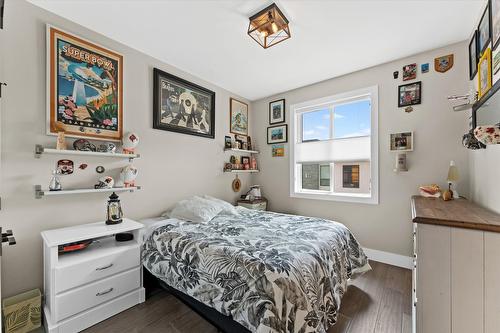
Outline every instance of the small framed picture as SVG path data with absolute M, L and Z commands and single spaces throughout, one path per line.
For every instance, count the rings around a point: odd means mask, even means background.
M 282 125 L 280 125 L 268 127 L 267 130 L 267 142 L 268 144 L 281 143 L 286 143 L 288 139 L 287 130 L 288 128 L 286 124 Z
M 232 140 L 230 136 L 225 136 L 225 143 L 224 147 L 227 149 L 231 149 L 232 147 Z
M 284 144 L 273 144 L 272 147 L 272 157 L 283 157 L 284 155 Z
M 245 165 L 250 164 L 250 158 L 247 156 L 243 156 L 241 159 L 242 164 Z
M 393 151 L 413 151 L 413 132 L 402 132 L 400 133 L 394 133 L 390 134 L 390 150 Z
M 479 61 L 478 68 L 478 80 L 479 94 L 478 98 L 480 98 L 486 94 L 490 90 L 492 86 L 492 68 L 491 53 L 491 49 L 487 48 L 484 53 L 481 57 Z
M 417 72 L 417 65 L 415 62 L 414 64 L 410 64 L 403 67 L 403 81 L 412 80 L 416 78 Z
M 469 75 L 471 81 L 477 73 L 478 55 L 477 34 L 477 29 L 473 34 L 473 35 L 469 44 Z
M 421 81 L 413 83 L 398 86 L 398 107 L 404 107 L 412 105 L 421 104 Z
M 491 2 L 487 1 L 487 5 L 484 11 L 479 24 L 478 29 L 478 48 L 480 56 L 485 52 L 491 39 L 491 30 L 490 3 Z
M 285 122 L 285 99 L 281 99 L 279 100 L 273 101 L 269 103 L 269 124 L 274 124 L 281 123 Z
M 429 63 L 423 63 L 425 64 L 421 64 L 421 72 L 424 73 L 428 73 L 429 71 Z
M 491 20 L 492 20 L 491 24 L 492 36 L 493 50 L 495 50 L 499 44 L 500 42 L 500 0 L 491 0 Z

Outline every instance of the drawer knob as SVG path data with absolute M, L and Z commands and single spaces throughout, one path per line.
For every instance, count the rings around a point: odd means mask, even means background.
M 101 292 L 96 293 L 96 296 L 102 296 L 107 294 L 113 291 L 115 289 L 113 288 L 109 288 L 108 290 Z
M 96 268 L 96 271 L 99 271 L 107 269 L 113 266 L 113 263 L 110 263 L 109 265 L 101 267 Z

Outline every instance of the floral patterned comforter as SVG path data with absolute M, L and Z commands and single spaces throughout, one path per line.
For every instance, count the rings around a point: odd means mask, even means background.
M 250 210 L 238 206 L 239 216 L 220 214 L 207 224 L 198 224 L 171 219 L 166 220 L 149 235 L 143 245 L 143 264 L 151 273 L 169 285 L 232 318 L 253 332 L 324 332 L 336 322 L 341 299 L 347 287 L 347 280 L 357 273 L 362 273 L 370 269 L 367 258 L 351 232 L 342 224 L 322 219 Z

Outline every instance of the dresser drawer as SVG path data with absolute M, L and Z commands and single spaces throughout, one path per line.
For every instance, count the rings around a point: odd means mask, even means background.
M 79 287 L 85 284 L 93 282 L 140 265 L 140 250 L 139 246 L 136 242 L 126 243 L 118 243 L 112 238 L 102 242 L 94 247 L 79 253 L 61 255 L 70 260 L 60 260 L 62 264 L 55 268 L 55 290 L 56 294 L 66 291 L 72 288 Z
M 138 268 L 112 276 L 77 289 L 66 292 L 56 296 L 55 301 L 55 315 L 57 322 L 87 309 L 93 307 L 136 289 L 140 288 L 140 268 Z

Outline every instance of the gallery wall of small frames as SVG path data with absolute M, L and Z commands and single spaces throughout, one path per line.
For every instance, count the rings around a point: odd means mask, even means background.
M 493 85 L 498 79 L 497 75 L 500 70 L 500 48 L 498 47 L 500 43 L 500 0 L 488 0 L 477 27 L 473 32 L 468 46 L 469 64 L 469 80 L 477 79 L 475 87 L 478 93 L 478 99 L 480 99 L 491 89 Z
M 401 71 L 402 75 L 402 82 L 409 82 L 398 86 L 398 108 L 404 108 L 405 112 L 409 113 L 413 111 L 413 106 L 418 105 L 422 103 L 422 81 L 416 81 L 418 76 L 419 68 L 420 70 L 420 74 L 425 74 L 430 72 L 430 63 L 423 63 L 419 65 L 417 63 L 414 63 L 403 66 Z M 454 54 L 450 54 L 434 58 L 434 70 L 439 73 L 445 73 L 453 67 L 454 63 Z M 400 78 L 400 72 L 398 70 L 393 72 L 393 78 L 396 80 Z

